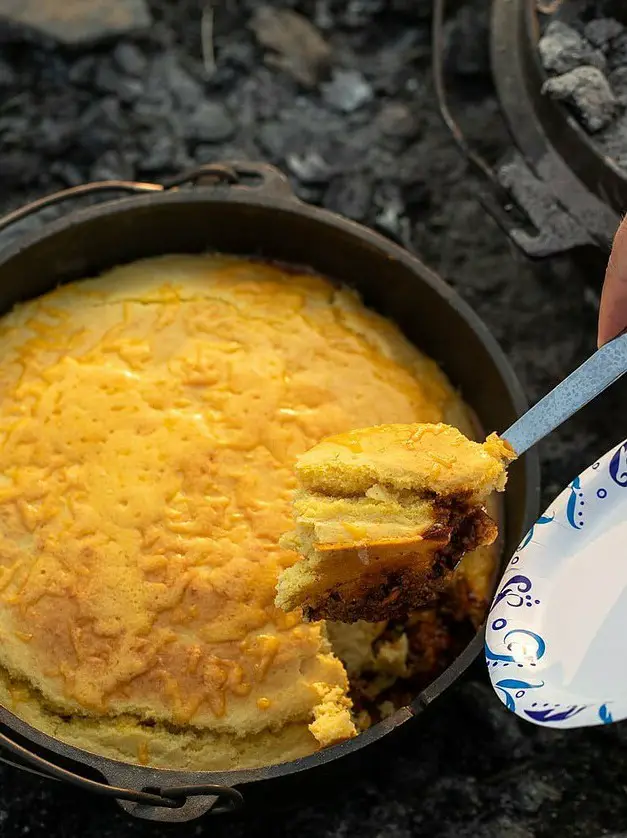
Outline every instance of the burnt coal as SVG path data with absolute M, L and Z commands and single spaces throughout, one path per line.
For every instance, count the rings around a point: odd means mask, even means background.
M 617 99 L 623 106 L 627 106 L 627 65 L 625 65 L 616 69 L 609 74 L 608 79 L 611 89 L 615 94 Z
M 627 66 L 627 31 L 621 35 L 612 43 L 610 52 L 608 56 L 608 66 L 610 70 L 622 67 Z
M 377 123 L 381 131 L 385 136 L 407 140 L 412 140 L 417 136 L 420 130 L 420 124 L 415 113 L 408 107 L 402 103 L 396 102 L 385 103 L 377 117 Z
M 325 194 L 323 202 L 324 206 L 356 221 L 363 221 L 367 217 L 372 198 L 373 184 L 370 178 L 366 177 L 354 178 L 350 176 L 340 175 L 333 180 Z
M 185 136 L 192 141 L 214 143 L 223 141 L 232 137 L 236 130 L 236 126 L 224 105 L 218 102 L 203 101 L 191 115 L 185 127 Z
M 8 64 L 0 59 L 0 90 L 11 88 L 17 81 L 17 76 Z
M 590 21 L 584 28 L 584 35 L 588 42 L 605 53 L 610 50 L 613 41 L 625 31 L 623 24 L 612 18 L 601 18 Z
M 335 109 L 345 113 L 349 113 L 358 109 L 368 102 L 373 98 L 373 92 L 371 87 L 360 72 L 353 70 L 337 70 L 328 84 L 323 85 L 323 97 L 326 103 Z
M 556 74 L 561 74 L 583 66 L 593 66 L 601 70 L 605 69 L 606 61 L 602 53 L 594 47 L 572 27 L 556 19 L 550 23 L 539 43 L 539 49 L 542 62 L 546 70 Z
M 384 10 L 385 0 L 349 0 L 346 6 L 346 11 L 342 17 L 342 21 L 345 26 L 353 28 L 358 28 L 369 24 L 375 15 Z
M 125 74 L 132 77 L 142 77 L 147 67 L 147 60 L 144 54 L 136 45 L 131 42 L 120 42 L 113 51 L 113 59 L 121 71 Z
M 555 99 L 566 101 L 571 105 L 586 128 L 592 133 L 597 132 L 611 123 L 615 115 L 617 102 L 606 76 L 598 68 L 590 66 L 580 66 L 552 79 L 547 80 L 543 87 L 543 92 Z
M 301 155 L 295 154 L 288 154 L 286 158 L 286 163 L 289 170 L 292 173 L 303 183 L 307 185 L 313 184 L 328 183 L 333 173 L 331 166 L 324 160 L 318 152 L 311 151 Z
M 627 120 L 625 116 L 627 105 L 627 31 L 624 20 L 624 9 L 606 0 L 587 0 L 579 3 L 563 3 L 558 12 L 564 19 L 554 19 L 547 25 L 539 42 L 539 52 L 542 63 L 550 78 L 543 84 L 543 93 L 566 104 L 586 131 L 591 134 L 602 152 L 622 168 L 627 168 Z

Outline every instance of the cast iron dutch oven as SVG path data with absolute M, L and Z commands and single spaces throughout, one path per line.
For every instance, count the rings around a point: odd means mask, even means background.
M 454 292 L 415 257 L 374 232 L 334 214 L 304 204 L 294 196 L 284 175 L 266 164 L 208 164 L 163 185 L 114 181 L 81 185 L 33 203 L 0 220 L 0 231 L 44 207 L 84 195 L 116 190 L 136 194 L 75 211 L 19 239 L 0 253 L 0 313 L 9 310 L 15 303 L 45 293 L 61 283 L 94 275 L 123 263 L 160 254 L 216 251 L 253 256 L 307 267 L 359 290 L 366 304 L 395 321 L 411 341 L 436 359 L 476 412 L 484 429 L 505 430 L 526 408 L 523 392 L 503 353 L 483 323 Z M 369 750 L 426 708 L 461 675 L 483 647 L 480 631 L 464 651 L 413 703 L 354 739 L 290 763 L 260 769 L 217 773 L 158 770 L 122 763 L 70 747 L 22 723 L 7 709 L 0 706 L 0 747 L 9 752 L 13 764 L 113 797 L 132 816 L 164 821 L 189 821 L 207 812 L 218 813 L 238 808 L 248 799 L 264 799 L 283 782 L 286 795 L 295 775 L 307 770 L 308 788 L 324 764 L 328 769 L 340 762 L 344 772 L 365 745 Z M 533 452 L 512 467 L 505 499 L 504 555 L 511 555 L 524 530 L 535 515 L 539 489 L 539 465 Z

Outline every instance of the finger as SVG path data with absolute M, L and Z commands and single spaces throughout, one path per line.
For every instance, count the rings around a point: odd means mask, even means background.
M 606 273 L 601 299 L 598 329 L 598 346 L 602 345 L 616 336 L 627 328 L 627 216 L 621 224 L 616 234 Z

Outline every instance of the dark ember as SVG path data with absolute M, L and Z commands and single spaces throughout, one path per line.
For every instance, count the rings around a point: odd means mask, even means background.
M 507 352 L 533 402 L 560 381 L 594 350 L 599 276 L 582 275 L 573 259 L 534 266 L 520 258 L 477 202 L 477 186 L 438 116 L 430 75 L 430 0 L 214 0 L 211 14 L 207 0 L 0 0 L 0 8 L 40 28 L 0 22 L 0 211 L 5 212 L 47 192 L 93 179 L 116 178 L 159 180 L 195 163 L 232 158 L 264 159 L 283 168 L 300 197 L 364 222 L 414 249 L 474 307 Z M 627 726 L 565 732 L 527 726 L 505 710 L 489 686 L 481 660 L 471 675 L 399 734 L 388 752 L 369 764 L 370 746 L 358 752 L 360 763 L 334 777 L 308 771 L 276 796 L 278 805 L 297 804 L 292 812 L 273 814 L 255 802 L 246 821 L 207 820 L 175 829 L 127 818 L 113 802 L 5 767 L 0 768 L 0 835 L 36 838 L 141 838 L 171 836 L 350 838 L 590 838 L 627 833 Z M 487 0 L 448 3 L 459 12 L 447 26 L 453 105 L 470 141 L 494 162 L 510 143 L 492 91 L 487 50 Z M 620 384 L 542 444 L 544 503 L 548 503 L 578 473 L 623 438 L 627 396 Z M 583 18 L 572 26 L 586 41 L 575 49 L 606 77 L 618 105 L 612 122 L 594 135 L 602 142 L 616 141 L 615 158 L 625 160 L 627 127 L 621 141 L 627 43 L 615 24 L 584 28 Z M 425 646 L 449 660 L 466 638 L 453 636 L 448 626 L 425 617 L 412 634 L 410 654 L 419 659 Z M 564 74 L 580 68 L 564 55 L 552 59 Z M 64 10 L 64 26 L 40 25 L 57 10 Z M 80 26 L 66 10 L 88 10 Z M 261 793 L 272 803 L 274 780 Z M 17 234 L 17 230 L 0 237 L 0 246 Z
M 538 44 L 542 63 L 550 78 L 544 83 L 543 92 L 554 99 L 565 102 L 585 129 L 590 133 L 603 152 L 622 168 L 627 170 L 627 29 L 624 22 L 625 9 L 604 0 L 596 2 L 563 3 L 559 6 L 558 17 L 549 21 Z

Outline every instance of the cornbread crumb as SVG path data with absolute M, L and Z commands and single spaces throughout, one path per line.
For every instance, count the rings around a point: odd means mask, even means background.
M 378 648 L 376 658 L 376 668 L 380 671 L 400 677 L 406 677 L 408 674 L 407 659 L 409 650 L 409 645 L 407 635 L 403 632 L 395 641 L 383 641 Z
M 314 709 L 314 721 L 309 725 L 309 729 L 316 739 L 323 747 L 355 736 L 357 731 L 350 712 L 351 702 L 340 688 L 328 689 L 327 685 L 317 683 L 315 687 L 321 699 Z
M 393 703 L 390 700 L 382 702 L 378 705 L 381 717 L 381 718 L 385 719 L 394 714 L 396 709 Z
M 362 732 L 366 730 L 370 727 L 372 723 L 372 719 L 370 715 L 366 710 L 362 710 L 356 715 L 355 722 L 356 727 L 359 732 Z

